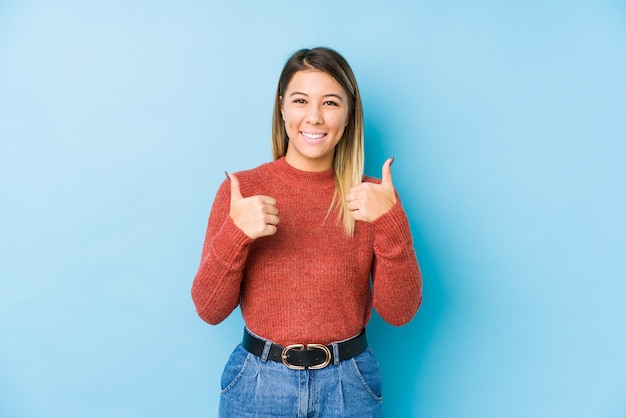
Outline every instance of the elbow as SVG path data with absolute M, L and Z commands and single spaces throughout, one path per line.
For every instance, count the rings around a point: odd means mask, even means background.
M 378 312 L 383 319 L 388 323 L 393 326 L 399 327 L 408 324 L 415 316 L 421 305 L 422 301 L 422 297 L 421 292 L 414 300 L 412 304 L 406 307 L 402 310 L 393 310 L 386 312 Z
M 389 324 L 396 327 L 400 327 L 405 325 L 409 323 L 412 319 L 414 317 L 414 313 L 409 315 L 396 315 L 382 318 Z
M 225 319 L 225 316 L 212 307 L 212 305 L 209 300 L 198 292 L 192 292 L 192 298 L 197 314 L 202 320 L 211 325 L 217 325 Z
M 214 309 L 210 309 L 207 303 L 198 303 L 194 300 L 196 311 L 199 317 L 205 322 L 211 325 L 216 325 L 222 322 L 228 315 L 224 315 L 220 312 Z
M 202 292 L 196 291 L 198 292 L 192 291 L 192 298 L 198 315 L 202 320 L 211 325 L 216 325 L 225 320 L 236 307 L 238 303 L 236 301 L 232 302 L 225 301 L 222 303 L 216 303 L 216 299 L 208 297 Z
M 220 316 L 217 316 L 213 314 L 197 310 L 197 312 L 200 318 L 207 323 L 211 325 L 216 325 L 222 322 L 225 318 Z

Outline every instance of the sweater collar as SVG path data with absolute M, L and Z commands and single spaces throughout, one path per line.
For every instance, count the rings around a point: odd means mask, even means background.
M 319 189 L 320 188 L 327 189 L 331 189 L 335 187 L 334 172 L 333 168 L 319 172 L 311 172 L 298 169 L 290 165 L 285 159 L 285 157 L 282 157 L 273 163 L 275 169 L 274 174 L 283 182 L 289 185 L 302 187 L 303 186 Z

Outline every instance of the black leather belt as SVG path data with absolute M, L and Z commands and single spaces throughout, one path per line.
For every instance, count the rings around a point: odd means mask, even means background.
M 321 369 L 334 362 L 334 350 L 332 345 L 312 344 L 295 344 L 284 347 L 272 343 L 268 353 L 268 359 L 276 362 L 282 363 L 289 368 L 296 370 L 301 370 L 306 368 L 313 369 Z M 364 328 L 359 335 L 348 340 L 337 343 L 339 361 L 341 361 L 352 358 L 365 351 L 368 346 Z M 267 341 L 252 334 L 245 327 L 242 345 L 249 352 L 257 356 L 262 357 L 265 347 Z

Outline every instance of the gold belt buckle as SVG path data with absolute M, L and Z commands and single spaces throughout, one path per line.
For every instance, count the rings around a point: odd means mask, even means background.
M 320 344 L 306 344 L 306 350 L 315 349 L 315 348 L 320 349 L 325 352 L 326 358 L 322 363 L 312 366 L 308 366 L 308 368 L 312 370 L 324 368 L 330 364 L 331 359 L 331 355 L 330 351 L 327 346 Z M 293 349 L 296 350 L 301 350 L 305 349 L 305 344 L 294 344 L 285 347 L 282 352 L 281 359 L 282 357 L 282 363 L 287 367 L 294 370 L 303 370 L 307 367 L 304 366 L 299 366 L 290 364 L 287 360 L 287 356 L 289 351 Z

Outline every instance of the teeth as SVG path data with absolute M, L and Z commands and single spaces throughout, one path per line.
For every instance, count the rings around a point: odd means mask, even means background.
M 307 133 L 303 132 L 302 134 L 308 138 L 311 139 L 319 139 L 325 136 L 325 134 L 317 134 Z

